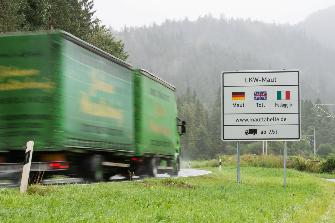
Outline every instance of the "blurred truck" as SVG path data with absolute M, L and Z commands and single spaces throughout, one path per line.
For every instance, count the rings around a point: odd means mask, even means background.
M 134 174 L 155 176 L 160 172 L 178 173 L 180 166 L 180 137 L 185 131 L 185 122 L 178 119 L 175 92 L 175 87 L 147 71 L 136 69 L 131 65 L 63 31 L 52 31 L 52 32 L 0 34 L 0 172 L 5 173 L 20 171 L 24 157 L 24 145 L 29 140 L 35 141 L 32 165 L 32 173 L 42 173 L 46 176 L 57 174 L 82 177 L 89 181 L 103 181 L 116 173 L 130 176 Z

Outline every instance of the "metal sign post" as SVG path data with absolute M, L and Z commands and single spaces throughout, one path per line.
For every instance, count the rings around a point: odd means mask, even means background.
M 262 155 L 266 154 L 265 153 L 265 141 L 262 141 Z
M 287 141 L 285 141 L 284 144 L 284 155 L 283 153 L 284 159 L 283 163 L 284 169 L 284 178 L 283 182 L 284 190 L 286 190 L 286 175 L 287 175 L 286 171 L 287 155 Z
M 285 140 L 284 145 L 284 188 L 286 191 L 286 168 L 287 154 L 287 143 Z
M 240 152 L 239 141 L 237 141 L 237 183 L 240 184 Z
M 265 155 L 268 155 L 268 141 L 265 141 Z
M 34 143 L 33 141 L 28 141 L 26 145 L 25 158 L 23 168 L 21 181 L 20 190 L 21 193 L 25 193 L 27 190 L 28 183 L 30 170 L 32 158 L 33 149 Z

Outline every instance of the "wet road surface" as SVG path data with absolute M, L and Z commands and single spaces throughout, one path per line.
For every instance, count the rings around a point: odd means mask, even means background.
M 60 178 L 56 179 L 46 179 L 42 181 L 42 184 L 47 185 L 52 185 L 73 184 L 81 184 L 86 183 L 80 178 Z M 194 177 L 199 176 L 206 175 L 211 173 L 211 171 L 195 169 L 181 169 L 178 175 L 178 177 Z M 117 175 L 112 177 L 111 177 L 109 182 L 118 181 L 123 181 L 127 180 L 126 178 L 122 176 Z M 0 188 L 9 187 L 14 187 L 19 185 L 14 185 L 9 182 L 0 182 Z M 168 174 L 158 174 L 158 178 L 167 178 L 172 177 Z M 137 176 L 134 176 L 133 180 L 140 180 L 141 178 Z

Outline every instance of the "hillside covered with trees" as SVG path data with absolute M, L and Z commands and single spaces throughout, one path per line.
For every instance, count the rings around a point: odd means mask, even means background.
M 124 50 L 124 44 L 120 41 L 115 39 L 109 31 L 94 15 L 94 4 L 93 0 L 82 0 L 78 1 L 68 0 L 2 0 L 0 3 L 0 33 L 4 32 L 27 31 L 52 30 L 60 29 L 68 32 L 96 46 L 117 57 L 126 60 L 128 55 Z
M 331 49 L 335 50 L 335 31 L 334 27 L 335 15 L 335 6 L 333 6 L 326 9 L 321 10 L 314 13 L 307 17 L 304 21 L 297 25 L 297 26 L 301 31 L 306 33 L 307 35 L 316 40 L 320 43 L 326 47 L 333 48 Z
M 208 158 L 220 153 L 235 153 L 235 144 L 229 143 L 221 143 L 220 138 L 220 75 L 222 71 L 255 69 L 259 70 L 280 69 L 300 69 L 302 92 L 302 135 L 311 135 L 315 126 L 318 154 L 327 155 L 335 151 L 335 122 L 317 109 L 314 103 L 334 103 L 335 63 L 333 63 L 335 56 L 335 50 L 324 45 L 320 40 L 314 38 L 301 26 L 295 26 L 271 24 L 248 20 L 217 18 L 206 16 L 194 21 L 190 21 L 186 19 L 182 21 L 167 21 L 160 25 L 136 28 L 126 28 L 121 32 L 114 32 L 116 36 L 124 41 L 126 49 L 129 54 L 129 62 L 145 68 L 171 82 L 177 87 L 180 116 L 188 122 L 188 134 L 183 138 L 184 152 L 184 158 Z M 310 155 L 313 151 L 313 139 L 305 137 L 298 143 L 290 143 L 290 154 Z M 244 143 L 242 152 L 260 154 L 262 150 L 261 143 Z M 272 142 L 269 147 L 271 153 L 280 154 L 283 147 L 282 143 Z M 333 107 L 323 107 L 327 112 Z

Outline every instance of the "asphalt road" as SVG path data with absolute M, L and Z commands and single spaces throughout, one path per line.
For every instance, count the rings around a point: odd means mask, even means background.
M 58 178 L 54 179 L 49 179 L 43 180 L 42 184 L 48 185 L 63 184 L 67 184 L 84 183 L 83 179 L 79 178 Z M 196 169 L 181 169 L 178 175 L 178 177 L 192 177 L 206 175 L 211 173 L 211 171 L 202 170 Z M 117 181 L 122 181 L 126 180 L 126 178 L 122 176 L 117 175 L 110 178 L 110 182 Z M 9 187 L 18 186 L 12 184 L 8 182 L 1 182 L 0 180 L 0 188 L 3 187 Z M 158 178 L 167 178 L 171 177 L 170 175 L 166 174 L 158 174 Z M 140 177 L 136 176 L 134 176 L 134 180 L 140 180 Z
M 190 177 L 206 175 L 211 173 L 211 171 L 202 170 L 196 169 L 181 169 L 178 175 L 178 177 Z M 83 183 L 82 179 L 78 178 L 67 178 L 63 179 L 51 179 L 45 180 L 44 179 L 43 184 L 59 184 L 78 183 Z M 110 182 L 117 181 L 121 181 L 126 180 L 126 178 L 122 176 L 117 175 L 110 178 Z M 170 175 L 166 174 L 158 174 L 158 178 L 167 178 L 171 177 Z M 141 179 L 137 176 L 134 176 L 133 180 L 137 180 Z
M 211 171 L 202 170 L 196 169 L 181 169 L 178 175 L 178 177 L 187 177 L 198 176 L 207 175 L 211 173 Z
M 202 170 L 196 169 L 181 169 L 179 172 L 178 177 L 190 177 L 206 175 L 211 173 L 211 171 Z M 166 174 L 158 174 L 158 177 L 161 178 L 166 178 L 171 176 L 167 174 Z

